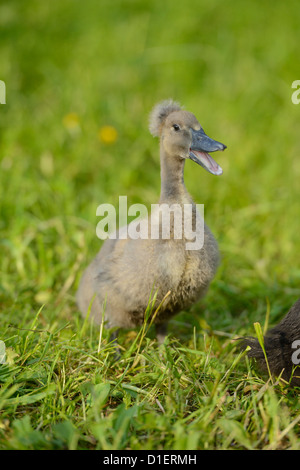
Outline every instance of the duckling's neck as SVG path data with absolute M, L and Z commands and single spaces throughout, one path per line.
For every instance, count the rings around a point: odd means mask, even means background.
M 184 202 L 188 199 L 191 199 L 186 189 L 184 182 L 184 168 L 185 160 L 183 159 L 177 158 L 168 154 L 161 148 L 161 189 L 160 202 L 175 202 L 179 203 Z

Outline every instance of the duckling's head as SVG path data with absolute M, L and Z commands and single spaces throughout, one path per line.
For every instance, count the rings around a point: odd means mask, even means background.
M 167 100 L 160 103 L 155 106 L 150 115 L 150 121 L 149 128 L 152 135 L 160 137 L 163 149 L 166 154 L 176 158 L 185 159 L 190 159 L 197 163 L 214 175 L 221 175 L 223 171 L 221 167 L 215 162 L 208 152 L 213 152 L 226 149 L 225 145 L 212 139 L 206 135 L 203 129 L 194 115 L 190 112 L 183 110 L 179 104 L 171 100 Z

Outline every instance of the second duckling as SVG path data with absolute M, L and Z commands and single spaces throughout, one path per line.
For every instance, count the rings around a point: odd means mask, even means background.
M 260 369 L 265 372 L 269 370 L 274 377 L 281 377 L 293 386 L 300 386 L 300 370 L 299 366 L 300 362 L 300 299 L 298 299 L 281 321 L 267 332 L 264 338 L 264 346 L 266 357 L 259 343 L 258 339 L 252 337 L 244 338 L 241 343 L 241 347 L 244 349 L 249 345 L 251 349 L 248 353 L 248 357 L 252 358 L 257 362 Z

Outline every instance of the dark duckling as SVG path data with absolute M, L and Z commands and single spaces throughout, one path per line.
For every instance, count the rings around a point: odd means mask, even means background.
M 264 338 L 264 346 L 270 371 L 273 376 L 278 377 L 280 376 L 292 386 L 300 386 L 300 368 L 296 366 L 300 363 L 300 299 L 295 303 L 291 308 L 283 319 L 274 327 L 267 332 Z M 268 370 L 265 358 L 264 353 L 257 339 L 250 337 L 242 340 L 241 345 L 244 350 L 248 345 L 252 349 L 247 353 L 249 358 L 254 358 L 261 370 L 267 372 Z

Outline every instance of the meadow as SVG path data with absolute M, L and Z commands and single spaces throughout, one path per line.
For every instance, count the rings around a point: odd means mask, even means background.
M 259 322 L 263 331 L 277 323 L 300 295 L 300 239 L 299 235 L 300 163 L 299 106 L 291 101 L 293 81 L 299 79 L 299 31 L 300 11 L 298 2 L 258 1 L 189 0 L 185 2 L 149 0 L 100 0 L 51 2 L 2 0 L 0 6 L 0 79 L 6 84 L 6 103 L 0 106 L 0 340 L 6 344 L 6 362 L 0 365 L 0 449 L 208 450 L 239 449 L 247 450 L 300 449 L 300 419 L 299 390 L 260 373 L 237 348 L 236 336 L 255 335 L 254 322 Z M 168 339 L 159 347 L 150 318 L 141 329 L 120 332 L 121 357 L 117 362 L 108 331 L 82 319 L 74 299 L 81 274 L 103 243 L 96 237 L 96 206 L 105 202 L 117 206 L 120 195 L 127 195 L 129 203 L 157 203 L 160 189 L 159 144 L 148 132 L 148 115 L 155 103 L 171 97 L 197 116 L 208 135 L 226 144 L 228 149 L 216 159 L 225 172 L 218 178 L 187 161 L 184 180 L 195 201 L 205 205 L 205 219 L 219 243 L 222 261 L 207 296 L 188 311 L 181 313 L 170 322 Z

